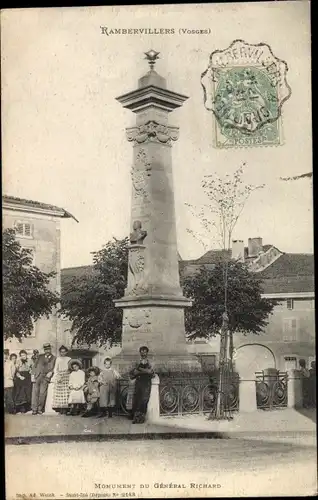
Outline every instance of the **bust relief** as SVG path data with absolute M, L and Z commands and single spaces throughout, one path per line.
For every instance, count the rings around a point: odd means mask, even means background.
M 138 244 L 142 245 L 144 240 L 145 239 L 147 235 L 147 231 L 143 230 L 142 229 L 142 225 L 140 221 L 136 220 L 133 224 L 133 230 L 130 234 L 130 242 L 133 246 L 133 244 Z

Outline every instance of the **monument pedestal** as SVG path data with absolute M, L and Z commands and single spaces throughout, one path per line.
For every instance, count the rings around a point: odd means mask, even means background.
M 149 361 L 154 365 L 154 369 L 157 374 L 167 373 L 168 374 L 200 372 L 202 371 L 201 363 L 195 356 L 189 353 L 181 355 L 179 353 L 171 354 L 156 352 L 151 351 L 148 357 Z M 112 365 L 123 375 L 127 374 L 133 366 L 139 359 L 139 354 L 138 349 L 133 353 L 128 353 L 123 351 L 114 357 Z M 143 346 L 148 344 L 139 344 Z
M 188 352 L 185 338 L 184 315 L 184 308 L 192 303 L 182 296 L 178 297 L 168 296 L 154 296 L 124 297 L 116 302 L 116 306 L 124 307 L 123 321 L 122 351 L 114 360 L 120 370 L 124 371 L 138 359 L 139 348 L 145 344 L 149 349 L 149 358 L 154 361 L 156 373 L 168 372 L 201 371 L 201 365 L 198 359 Z

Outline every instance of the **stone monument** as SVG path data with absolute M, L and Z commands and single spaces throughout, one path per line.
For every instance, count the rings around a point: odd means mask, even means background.
M 196 357 L 188 353 L 186 344 L 184 320 L 184 307 L 191 307 L 191 301 L 184 297 L 180 286 L 178 260 L 171 149 L 173 141 L 178 139 L 179 128 L 168 124 L 168 115 L 187 100 L 186 96 L 171 91 L 166 88 L 166 80 L 154 70 L 155 63 L 159 56 L 158 52 L 151 50 L 145 54 L 151 69 L 138 82 L 138 89 L 116 98 L 125 107 L 136 114 L 136 125 L 126 129 L 127 139 L 133 144 L 133 163 L 131 171 L 132 188 L 130 241 L 127 288 L 123 297 L 115 302 L 116 307 L 123 307 L 122 352 L 113 361 L 121 370 L 135 360 L 141 345 L 147 345 L 155 361 L 156 371 L 201 371 L 201 366 Z

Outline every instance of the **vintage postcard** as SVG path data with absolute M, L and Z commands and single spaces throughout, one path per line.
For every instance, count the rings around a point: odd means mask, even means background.
M 298 0 L 171 5 L 9 9 L 1 11 L 2 171 L 4 345 L 3 343 L 6 499 L 189 498 L 312 496 L 317 494 L 315 312 L 312 181 L 311 54 L 310 2 Z

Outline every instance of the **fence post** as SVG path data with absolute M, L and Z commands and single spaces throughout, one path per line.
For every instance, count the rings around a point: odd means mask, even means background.
M 257 410 L 256 395 L 256 384 L 255 379 L 251 380 L 242 380 L 241 378 L 239 385 L 239 412 L 252 412 Z
M 156 374 L 152 380 L 151 390 L 147 411 L 147 422 L 154 422 L 159 420 L 160 414 L 159 388 L 159 386 L 160 380 L 158 375 Z
M 302 379 L 300 371 L 296 369 L 292 369 L 288 371 L 288 408 L 298 408 L 303 407 L 302 381 Z

